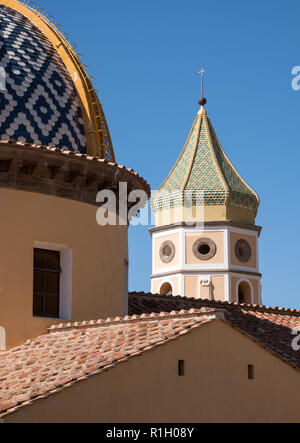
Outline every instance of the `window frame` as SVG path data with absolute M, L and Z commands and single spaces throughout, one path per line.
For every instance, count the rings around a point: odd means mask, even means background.
M 61 251 L 58 250 L 34 247 L 33 254 L 34 254 L 33 273 L 33 317 L 38 318 L 47 318 L 60 319 L 61 290 L 61 274 L 62 276 L 61 260 L 62 256 Z M 57 270 L 53 269 L 47 268 L 47 266 L 43 267 L 35 267 L 35 254 L 37 250 L 44 253 L 56 253 L 57 255 L 59 266 Z M 56 295 L 47 293 L 46 286 L 46 276 L 50 274 L 58 275 L 58 279 L 57 284 L 58 286 Z M 47 297 L 56 297 L 58 309 L 57 310 L 57 315 L 48 315 L 46 312 L 46 305 Z M 43 292 L 39 293 L 35 291 L 36 273 L 38 272 L 43 274 Z M 36 306 L 35 301 L 36 296 L 42 296 L 42 313 L 37 313 L 35 307 Z
M 73 290 L 73 249 L 72 245 L 68 244 L 55 243 L 42 241 L 38 240 L 33 240 L 33 248 L 41 249 L 45 249 L 51 251 L 61 251 L 61 264 L 62 272 L 60 282 L 60 315 L 59 319 L 63 321 L 72 321 Z

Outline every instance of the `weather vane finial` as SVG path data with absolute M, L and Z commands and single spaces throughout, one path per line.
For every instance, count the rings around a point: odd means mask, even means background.
M 206 68 L 205 70 L 202 64 L 201 65 L 201 70 L 195 73 L 198 75 L 201 75 L 201 98 L 199 99 L 199 103 L 202 107 L 203 106 L 205 105 L 207 101 L 204 97 L 204 73 L 208 71 Z

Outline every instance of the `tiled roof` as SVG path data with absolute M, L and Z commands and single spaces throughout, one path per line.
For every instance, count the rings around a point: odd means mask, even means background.
M 173 206 L 181 206 L 183 202 L 183 192 L 190 193 L 192 199 L 192 192 L 197 191 L 203 191 L 204 195 L 204 204 L 207 206 L 221 206 L 225 205 L 251 209 L 257 211 L 259 204 L 259 199 L 257 195 L 247 184 L 238 173 L 224 152 L 205 110 L 202 106 L 194 122 L 192 129 L 182 152 L 169 175 L 159 190 L 173 194 Z M 157 193 L 152 197 L 152 205 L 155 212 L 166 208 L 170 203 L 168 199 L 161 194 Z
M 23 345 L 0 354 L 0 418 L 32 403 L 38 399 L 45 398 L 93 375 L 98 374 L 120 363 L 184 335 L 206 323 L 218 318 L 224 319 L 224 312 L 211 309 L 192 310 L 186 311 L 127 317 L 70 324 L 63 324 L 51 327 L 49 333 L 27 342 Z
M 292 350 L 292 329 L 300 325 L 300 311 L 260 306 L 242 305 L 169 296 L 164 296 L 141 293 L 130 293 L 129 298 L 129 306 L 130 316 L 119 318 L 77 323 L 69 323 L 52 326 L 47 334 L 28 341 L 23 345 L 0 354 L 0 418 L 12 413 L 22 407 L 61 391 L 77 383 L 111 368 L 120 363 L 174 340 L 215 319 L 222 319 L 249 336 L 296 369 L 300 369 L 300 354 Z
M 292 333 L 294 328 L 299 328 L 300 333 L 300 311 L 275 307 L 268 307 L 256 305 L 242 305 L 235 303 L 197 299 L 164 295 L 157 295 L 133 292 L 129 294 L 129 315 L 135 314 L 140 315 L 144 313 L 157 312 L 168 312 L 182 309 L 187 310 L 192 308 L 197 309 L 205 308 L 218 309 L 222 309 L 225 314 L 225 318 L 230 324 L 249 336 L 296 369 L 300 369 L 300 351 L 294 351 L 292 347 L 292 342 L 295 337 Z
M 0 11 L 1 44 L 0 59 L 0 66 L 5 69 L 6 85 L 1 91 L 0 113 L 1 123 L 1 136 L 35 143 L 52 144 L 76 151 L 87 152 L 114 161 L 115 157 L 110 135 L 105 116 L 96 91 L 81 59 L 76 53 L 66 34 L 49 14 L 44 15 L 45 11 L 30 1 L 1 0 Z

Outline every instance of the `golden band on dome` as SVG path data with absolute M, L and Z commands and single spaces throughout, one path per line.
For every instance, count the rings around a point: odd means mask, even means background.
M 90 155 L 108 159 L 115 163 L 115 157 L 111 139 L 105 116 L 99 99 L 90 79 L 79 58 L 71 45 L 58 29 L 43 14 L 41 9 L 34 9 L 34 7 L 29 6 L 31 2 L 20 3 L 18 0 L 1 0 L 0 3 L 18 12 L 30 20 L 47 38 L 56 50 L 71 76 L 81 102 L 81 105 L 87 142 L 87 150 Z

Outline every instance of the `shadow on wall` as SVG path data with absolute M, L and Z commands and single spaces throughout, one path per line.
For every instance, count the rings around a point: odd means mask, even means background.
M 6 349 L 6 331 L 4 327 L 0 326 L 0 351 L 5 351 Z

